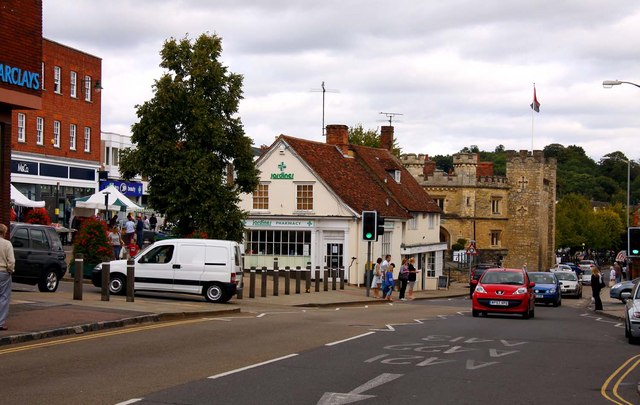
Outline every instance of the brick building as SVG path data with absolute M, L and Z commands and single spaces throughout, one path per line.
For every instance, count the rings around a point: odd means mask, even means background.
M 11 156 L 12 114 L 15 109 L 38 109 L 42 107 L 41 92 L 42 36 L 42 0 L 3 0 L 0 9 L 0 223 L 9 224 Z
M 11 181 L 16 188 L 32 200 L 44 200 L 53 222 L 68 222 L 73 198 L 94 194 L 97 184 L 97 172 L 100 168 L 101 88 L 101 59 L 83 52 L 47 39 L 41 39 L 42 49 L 41 64 L 38 70 L 41 76 L 42 106 L 39 110 L 14 110 L 12 114 L 11 161 Z
M 477 153 L 459 153 L 453 155 L 454 170 L 451 174 L 436 170 L 435 163 L 425 155 L 406 154 L 400 158 L 405 166 L 443 210 L 443 217 L 440 229 L 440 240 L 447 242 L 449 249 L 458 239 L 475 240 L 479 261 L 496 261 L 501 259 L 505 267 L 523 267 L 526 263 L 529 270 L 548 270 L 555 262 L 555 235 L 556 163 L 554 159 L 545 159 L 541 151 L 507 151 L 506 176 L 494 176 L 492 162 L 480 162 Z

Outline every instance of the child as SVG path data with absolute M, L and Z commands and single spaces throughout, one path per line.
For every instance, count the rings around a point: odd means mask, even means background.
M 136 242 L 136 238 L 137 239 L 135 234 L 133 234 L 130 240 L 130 242 L 127 246 L 128 254 L 129 254 L 129 258 L 133 258 L 139 253 L 140 249 Z
M 395 263 L 390 263 L 384 275 L 383 288 L 383 298 L 389 301 L 393 301 L 391 296 L 393 291 L 394 286 L 393 271 L 395 267 Z

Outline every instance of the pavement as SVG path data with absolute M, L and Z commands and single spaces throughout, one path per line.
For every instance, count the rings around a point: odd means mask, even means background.
M 251 312 L 257 307 L 316 307 L 376 304 L 382 304 L 387 301 L 374 298 L 372 293 L 367 297 L 365 288 L 346 284 L 344 290 L 340 290 L 338 285 L 335 291 L 329 283 L 329 291 L 324 291 L 322 285 L 319 292 L 315 292 L 315 284 L 307 294 L 303 287 L 298 295 L 293 284 L 289 295 L 284 294 L 281 286 L 278 297 L 268 288 L 266 297 L 261 297 L 260 282 L 256 283 L 256 298 L 249 298 L 248 277 L 245 276 L 244 299 L 233 298 L 226 304 L 214 304 L 206 302 L 203 297 L 190 295 L 147 293 L 137 292 L 132 302 L 128 302 L 126 296 L 110 296 L 108 301 L 103 301 L 100 289 L 86 282 L 82 286 L 82 299 L 73 299 L 73 280 L 64 279 L 56 293 L 43 293 L 38 291 L 36 286 L 13 283 L 12 294 L 6 331 L 0 331 L 0 346 L 66 335 L 73 335 L 136 324 L 205 316 L 224 316 L 232 313 Z M 414 296 L 416 300 L 434 299 L 467 296 L 469 291 L 467 283 L 452 282 L 448 289 L 415 292 Z M 604 309 L 600 314 L 617 319 L 624 319 L 624 306 L 620 301 L 609 298 L 608 288 L 601 293 Z M 590 290 L 586 290 L 582 300 L 563 299 L 563 303 L 570 301 L 579 307 L 588 308 L 591 297 Z M 394 291 L 395 303 L 404 304 L 396 298 L 398 293 Z

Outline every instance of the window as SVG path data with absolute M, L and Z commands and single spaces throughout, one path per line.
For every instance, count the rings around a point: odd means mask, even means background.
M 70 150 L 76 150 L 76 144 L 77 128 L 76 124 L 70 124 L 69 138 L 70 140 Z
M 36 143 L 39 145 L 43 145 L 43 137 L 44 119 L 41 117 L 37 117 L 36 120 Z
M 381 254 L 384 258 L 387 254 L 391 254 L 391 232 L 384 232 L 382 236 Z
M 57 66 L 54 66 L 54 92 L 58 94 L 61 94 L 61 68 Z
M 112 148 L 112 163 L 114 166 L 118 166 L 119 164 L 119 148 Z
M 18 142 L 24 142 L 26 141 L 25 128 L 25 118 L 26 120 L 25 114 L 21 113 L 17 113 L 17 128 Z
M 71 70 L 70 75 L 70 95 L 73 99 L 77 97 L 77 72 Z
M 491 233 L 491 245 L 494 246 L 500 246 L 501 231 L 499 230 L 492 230 Z
M 502 198 L 498 197 L 492 197 L 491 200 L 491 204 L 492 214 L 500 214 L 501 212 L 501 204 Z
M 85 76 L 84 81 L 84 85 L 85 101 L 91 101 L 91 83 L 92 81 L 91 76 Z
M 18 228 L 14 233 L 13 237 L 11 239 L 12 244 L 14 248 L 18 247 L 19 248 L 28 248 L 29 246 L 29 241 L 28 230 L 25 228 Z
M 110 163 L 110 148 L 109 146 L 105 146 L 105 151 L 104 162 L 103 162 L 105 165 L 109 165 Z
M 54 121 L 53 130 L 53 145 L 56 149 L 60 147 L 60 121 Z
M 309 184 L 298 184 L 297 187 L 297 196 L 296 194 L 297 202 L 297 210 L 309 211 L 313 210 L 313 185 Z
M 428 215 L 428 228 L 430 229 L 434 229 L 435 227 L 435 225 L 436 215 L 431 213 L 426 215 Z
M 90 152 L 91 150 L 90 146 L 91 136 L 91 131 L 90 127 L 85 127 L 84 132 L 84 152 Z
M 443 197 L 433 197 L 433 198 L 436 203 L 440 208 L 444 213 L 444 208 L 445 198 Z
M 429 277 L 434 277 L 436 276 L 435 267 L 435 256 L 434 252 L 429 252 L 427 253 L 426 254 L 426 276 Z
M 269 184 L 259 184 L 257 190 L 253 194 L 253 209 L 258 210 L 269 210 Z
M 400 183 L 401 175 L 401 174 L 400 170 L 395 170 L 395 169 L 393 170 L 387 170 L 387 173 L 398 183 Z
M 408 222 L 408 229 L 411 230 L 416 230 L 417 228 L 418 218 L 418 214 L 413 212 L 412 217 Z
M 292 256 L 310 256 L 311 231 L 266 230 L 250 230 L 245 233 L 245 253 L 248 255 L 269 255 Z
M 38 230 L 30 229 L 31 243 L 31 248 L 38 250 L 50 250 L 49 243 L 44 230 Z

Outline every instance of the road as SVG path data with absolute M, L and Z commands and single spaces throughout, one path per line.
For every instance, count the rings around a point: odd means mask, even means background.
M 94 404 L 132 403 L 229 404 L 333 404 L 359 402 L 366 404 L 389 404 L 407 402 L 448 404 L 485 403 L 603 404 L 608 403 L 631 404 L 640 402 L 636 389 L 640 376 L 638 347 L 628 345 L 623 337 L 623 331 L 615 321 L 601 318 L 581 308 L 581 301 L 564 300 L 561 308 L 537 306 L 535 319 L 527 320 L 505 316 L 471 318 L 468 298 L 325 309 L 257 308 L 252 312 L 224 318 L 205 318 L 140 326 L 10 347 L 0 351 L 0 377 L 12 383 L 1 387 L 3 403 Z

